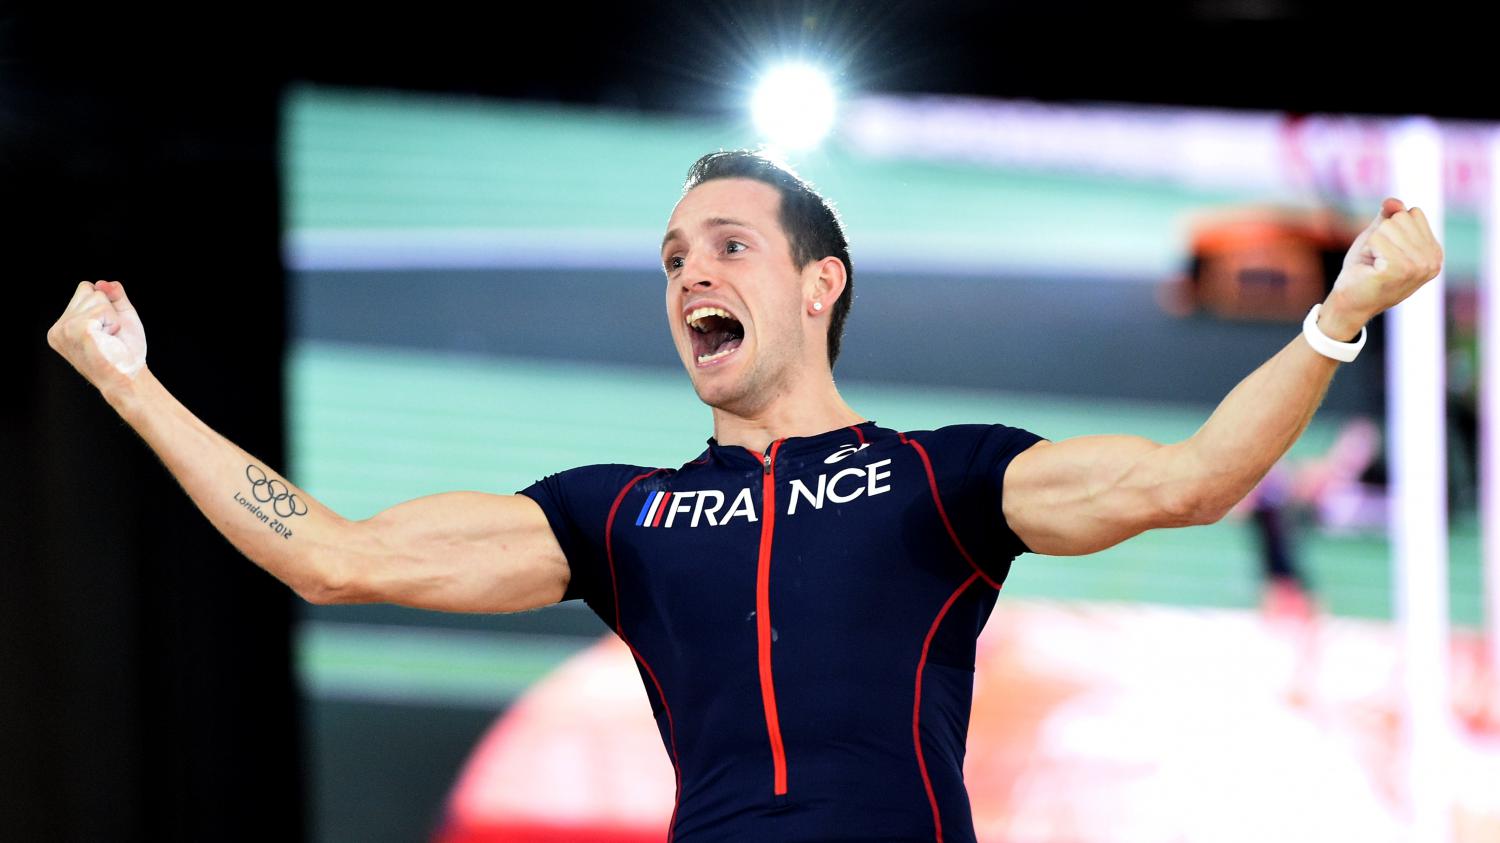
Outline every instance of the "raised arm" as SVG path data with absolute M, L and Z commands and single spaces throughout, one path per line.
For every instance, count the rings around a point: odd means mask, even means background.
M 248 558 L 268 571 L 312 603 L 386 602 L 426 609 L 471 612 L 509 612 L 556 603 L 562 596 L 569 579 L 569 567 L 541 509 L 525 496 L 458 492 L 413 499 L 358 522 L 341 517 L 203 423 L 169 393 L 145 365 L 145 335 L 139 317 L 118 282 L 81 283 L 64 313 L 48 332 L 48 343 L 78 369 L 150 446 L 213 525 Z
M 1339 363 L 1319 353 L 1301 335 L 1239 383 L 1193 436 L 1180 443 L 1163 445 L 1133 436 L 1087 436 L 1055 443 L 1041 442 L 1014 458 L 1004 477 L 1003 512 L 1012 529 L 1035 552 L 1054 555 L 1080 555 L 1104 549 L 1149 529 L 1217 522 L 1244 497 L 1298 438 L 1319 405 Z M 1386 198 L 1376 219 L 1356 238 L 1317 321 L 1321 332 L 1338 341 L 1352 341 L 1367 321 L 1401 301 L 1440 272 L 1442 251 L 1420 209 L 1403 210 L 1401 201 Z

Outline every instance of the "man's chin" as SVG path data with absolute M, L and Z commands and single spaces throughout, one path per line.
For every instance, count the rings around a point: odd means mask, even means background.
M 735 377 L 723 377 L 717 372 L 713 376 L 705 377 L 701 375 L 692 379 L 695 392 L 703 403 L 713 408 L 727 412 L 738 413 L 745 410 L 750 397 L 746 379 Z
M 729 385 L 719 383 L 705 384 L 695 379 L 693 385 L 699 399 L 705 404 L 718 409 L 726 409 L 738 403 L 740 396 L 738 390 L 730 389 Z

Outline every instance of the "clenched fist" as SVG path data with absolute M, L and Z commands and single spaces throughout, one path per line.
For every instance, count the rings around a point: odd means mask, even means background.
M 1325 313 L 1332 309 L 1342 318 L 1354 324 L 1354 332 L 1366 321 L 1401 302 L 1440 272 L 1444 253 L 1436 239 L 1423 212 L 1418 208 L 1405 209 L 1400 199 L 1386 198 L 1376 219 L 1356 238 L 1345 257 L 1342 270 L 1335 283 Z
M 114 281 L 81 282 L 64 312 L 49 330 L 47 336 L 49 345 L 71 363 L 86 379 L 101 389 L 135 377 L 145 364 L 147 346 L 142 322 L 126 295 L 122 284 Z

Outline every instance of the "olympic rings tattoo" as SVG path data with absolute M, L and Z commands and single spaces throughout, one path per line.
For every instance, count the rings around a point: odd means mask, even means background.
M 298 496 L 281 480 L 269 478 L 265 471 L 250 463 L 246 469 L 246 475 L 251 484 L 251 493 L 258 502 L 271 504 L 274 512 L 279 516 L 284 518 L 306 514 L 308 510 L 307 504 Z

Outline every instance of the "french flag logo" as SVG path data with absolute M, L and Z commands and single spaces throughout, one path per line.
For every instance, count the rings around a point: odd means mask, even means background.
M 656 527 L 660 525 L 663 516 L 667 511 L 673 492 L 659 491 L 649 496 L 642 508 L 635 522 L 635 526 Z

